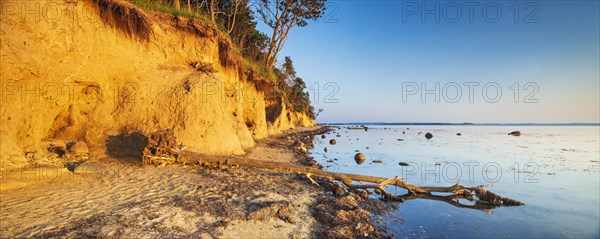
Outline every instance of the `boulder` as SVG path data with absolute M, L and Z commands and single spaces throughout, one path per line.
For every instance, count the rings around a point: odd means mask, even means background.
M 354 158 L 356 162 L 356 163 L 360 165 L 361 164 L 365 161 L 366 158 L 364 154 L 362 153 L 358 153 L 356 154 L 355 154 Z

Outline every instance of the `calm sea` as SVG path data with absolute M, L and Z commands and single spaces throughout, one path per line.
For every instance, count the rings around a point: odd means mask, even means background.
M 594 126 L 466 125 L 369 125 L 368 131 L 352 128 L 348 125 L 339 125 L 339 129 L 326 135 L 325 140 L 315 136 L 316 146 L 310 153 L 327 171 L 345 172 L 387 177 L 401 176 L 409 183 L 430 186 L 450 186 L 457 182 L 466 185 L 494 184 L 488 189 L 498 194 L 524 202 L 524 206 L 479 210 L 456 207 L 446 202 L 423 199 L 410 200 L 399 204 L 400 208 L 377 220 L 398 238 L 413 237 L 449 237 L 453 238 L 476 237 L 512 238 L 533 237 L 555 238 L 560 237 L 600 237 L 600 126 Z M 359 166 L 353 158 L 358 150 L 366 155 L 367 160 Z M 404 189 L 390 188 L 389 192 L 400 194 L 406 193 Z M 519 130 L 522 136 L 509 136 L 508 132 Z M 434 135 L 429 141 L 423 136 L 428 132 Z M 337 144 L 330 146 L 329 139 L 336 139 Z M 473 205 L 464 199 L 460 201 L 466 205 Z M 375 159 L 383 160 L 383 163 L 372 163 Z M 399 166 L 400 162 L 408 163 L 410 166 Z M 328 153 L 323 152 L 324 147 L 328 147 Z

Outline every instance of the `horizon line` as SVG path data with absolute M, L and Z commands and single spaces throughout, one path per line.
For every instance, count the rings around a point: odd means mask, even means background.
M 525 123 L 522 122 L 518 123 L 480 123 L 465 122 L 461 123 L 441 122 L 325 122 L 316 124 L 323 125 L 481 125 L 520 125 L 543 126 L 600 126 L 600 122 L 594 123 L 575 122 L 565 123 L 535 123 L 531 122 Z

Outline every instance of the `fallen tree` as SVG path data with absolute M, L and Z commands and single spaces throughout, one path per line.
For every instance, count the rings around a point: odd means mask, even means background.
M 183 151 L 180 155 L 178 162 L 188 164 L 192 164 L 211 167 L 223 166 L 255 168 L 286 173 L 297 173 L 305 175 L 314 184 L 318 184 L 312 177 L 316 176 L 325 179 L 343 190 L 367 190 L 371 189 L 376 193 L 382 195 L 383 199 L 389 200 L 402 201 L 420 198 L 424 198 L 446 202 L 458 207 L 480 209 L 490 209 L 501 206 L 513 206 L 524 205 L 523 203 L 509 198 L 502 197 L 487 190 L 490 185 L 472 186 L 465 186 L 457 184 L 447 187 L 426 187 L 409 184 L 399 177 L 388 178 L 364 175 L 324 171 L 317 168 L 284 163 L 263 161 L 248 159 L 241 159 L 229 156 L 225 157 L 221 156 L 206 155 L 188 151 Z M 408 193 L 404 195 L 395 195 L 388 192 L 385 187 L 389 185 L 406 189 Z M 476 202 L 473 206 L 466 205 L 458 203 L 458 198 L 461 198 Z M 437 196 L 432 193 L 451 193 L 451 196 Z M 370 184 L 363 184 L 367 182 Z
M 509 198 L 502 197 L 487 190 L 490 185 L 470 186 L 463 186 L 458 183 L 448 187 L 435 187 L 419 186 L 407 183 L 398 176 L 390 178 L 344 173 L 324 171 L 317 167 L 311 167 L 285 163 L 256 160 L 231 156 L 221 156 L 209 155 L 183 150 L 182 146 L 178 145 L 171 130 L 157 131 L 148 138 L 148 142 L 143 154 L 143 164 L 169 164 L 174 163 L 191 164 L 206 167 L 217 167 L 221 166 L 253 168 L 288 173 L 295 173 L 305 175 L 314 185 L 321 185 L 312 178 L 316 177 L 321 181 L 327 183 L 333 190 L 335 194 L 349 193 L 351 191 L 369 195 L 372 191 L 380 195 L 386 200 L 402 201 L 420 198 L 442 201 L 457 207 L 484 210 L 491 209 L 501 206 L 514 206 L 523 205 L 523 203 Z M 407 193 L 403 195 L 390 194 L 386 189 L 389 185 L 406 189 Z M 458 199 L 466 199 L 474 203 L 474 205 L 465 205 L 460 203 Z M 450 193 L 450 196 L 437 196 L 432 193 Z

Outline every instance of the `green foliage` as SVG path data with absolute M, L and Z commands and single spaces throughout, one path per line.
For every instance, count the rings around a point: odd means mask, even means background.
M 255 0 L 257 17 L 267 26 L 271 29 L 271 37 L 268 43 L 267 53 L 265 61 L 265 66 L 270 69 L 274 66 L 278 55 L 287 38 L 290 31 L 293 27 L 304 27 L 308 24 L 308 20 L 316 20 L 322 17 L 325 12 L 325 4 L 326 0 Z
M 131 2 L 145 9 L 150 10 L 158 11 L 176 16 L 181 16 L 183 17 L 199 19 L 207 23 L 211 23 L 210 19 L 204 14 L 200 12 L 188 11 L 184 8 L 178 9 L 173 6 L 169 4 L 163 3 L 162 1 L 150 0 L 131 0 Z
M 289 56 L 286 56 L 280 69 L 275 68 L 274 71 L 278 77 L 277 86 L 278 95 L 283 96 L 289 108 L 297 112 L 302 112 L 314 119 L 316 116 L 313 108 L 310 104 L 310 97 L 306 90 L 306 84 L 303 79 L 297 76 L 297 73 L 293 65 L 293 62 Z
M 250 0 L 191 0 L 188 11 L 188 0 L 129 0 L 133 3 L 145 9 L 158 11 L 178 16 L 199 19 L 214 26 L 226 35 L 233 44 L 232 49 L 234 53 L 243 57 L 245 65 L 250 67 L 259 75 L 275 83 L 276 89 L 267 96 L 275 98 L 283 97 L 289 109 L 299 112 L 303 112 L 314 119 L 322 110 L 316 112 L 310 104 L 309 94 L 305 91 L 306 85 L 302 78 L 298 77 L 290 57 L 286 57 L 280 69 L 265 66 L 272 41 L 268 36 L 257 30 L 257 24 L 253 10 L 257 10 L 258 17 L 265 21 L 263 12 L 269 9 L 269 1 L 255 0 L 259 7 L 258 9 L 251 9 Z M 279 24 L 292 25 L 300 27 L 306 26 L 306 20 L 318 19 L 323 13 L 325 0 L 276 0 L 285 11 L 285 15 L 275 16 L 265 16 L 279 18 Z

